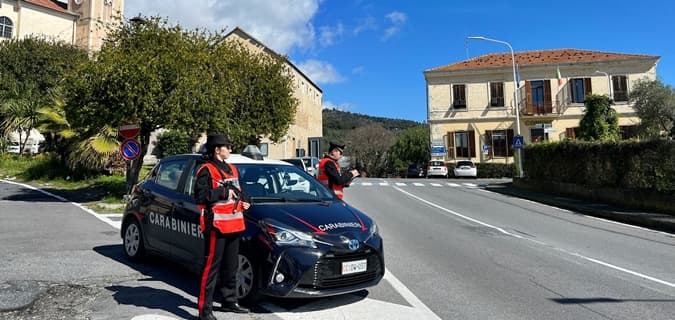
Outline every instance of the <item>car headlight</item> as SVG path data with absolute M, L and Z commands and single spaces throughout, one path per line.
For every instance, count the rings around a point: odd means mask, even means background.
M 316 242 L 312 235 L 307 233 L 291 229 L 287 227 L 283 227 L 277 224 L 264 223 L 266 230 L 268 234 L 277 245 L 282 246 L 299 246 L 304 247 L 317 248 Z
M 378 227 L 374 220 L 372 223 L 369 229 L 369 233 L 368 240 L 374 236 L 378 234 Z

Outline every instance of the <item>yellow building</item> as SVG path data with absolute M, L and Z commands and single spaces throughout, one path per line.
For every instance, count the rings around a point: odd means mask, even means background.
M 292 64 L 288 63 L 288 69 L 292 76 L 294 85 L 294 96 L 299 102 L 294 120 L 282 141 L 275 143 L 266 138 L 261 141 L 261 150 L 266 157 L 276 159 L 283 159 L 298 156 L 309 156 L 320 157 L 322 133 L 322 90 L 308 77 Z M 226 38 L 246 44 L 253 51 L 278 56 L 280 56 L 238 27 L 227 34 Z
M 637 80 L 644 79 L 655 80 L 658 56 L 612 53 L 572 49 L 515 52 L 515 61 L 518 71 L 518 91 L 514 93 L 513 65 L 510 53 L 485 55 L 424 71 L 427 94 L 427 121 L 429 125 L 433 150 L 446 152 L 433 154 L 433 159 L 451 162 L 461 159 L 470 159 L 476 162 L 512 163 L 514 151 L 512 141 L 518 130 L 516 123 L 516 106 L 518 106 L 520 122 L 520 133 L 524 138 L 525 144 L 541 141 L 557 141 L 567 138 L 575 138 L 584 110 L 584 96 L 591 93 L 611 96 L 615 102 L 613 107 L 619 115 L 619 123 L 623 138 L 632 137 L 639 120 L 628 100 L 628 94 Z
M 124 7 L 124 0 L 70 0 L 66 3 L 54 0 L 0 0 L 0 40 L 12 38 L 22 38 L 32 35 L 47 36 L 70 44 L 74 44 L 90 52 L 97 51 L 101 46 L 108 27 L 117 22 Z

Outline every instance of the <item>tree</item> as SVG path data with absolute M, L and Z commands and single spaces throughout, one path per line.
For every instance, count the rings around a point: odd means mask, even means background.
M 430 140 L 429 125 L 421 125 L 406 130 L 401 134 L 391 149 L 391 158 L 390 162 L 396 169 L 405 168 L 408 164 L 428 162 L 430 158 Z
M 88 60 L 85 52 L 72 45 L 42 37 L 28 37 L 20 39 L 12 39 L 0 42 L 0 55 L 4 59 L 0 66 L 0 129 L 5 135 L 15 131 L 19 133 L 21 141 L 20 148 L 24 147 L 33 128 L 43 128 L 50 119 L 46 114 L 48 109 L 53 108 L 59 100 L 58 89 L 64 78 L 80 64 Z
M 618 121 L 618 116 L 615 110 L 611 107 L 612 101 L 607 95 L 596 95 L 592 94 L 586 96 L 584 103 L 585 107 L 584 114 L 580 122 L 580 139 L 592 141 L 609 141 L 620 139 Z
M 156 17 L 123 22 L 118 28 L 110 32 L 106 41 L 95 58 L 81 67 L 68 82 L 66 114 L 71 124 L 89 134 L 96 133 L 107 126 L 116 128 L 125 123 L 131 122 L 140 125 L 139 141 L 141 145 L 140 161 L 133 161 L 127 173 L 128 188 L 137 182 L 143 158 L 147 151 L 151 132 L 160 128 L 181 130 L 196 138 L 205 132 L 227 132 L 231 134 L 236 145 L 243 145 L 245 137 L 268 134 L 278 136 L 277 128 L 288 128 L 290 121 L 288 116 L 271 117 L 263 115 L 269 111 L 274 116 L 280 113 L 269 108 L 280 108 L 287 112 L 295 106 L 295 102 L 286 89 L 291 88 L 291 78 L 280 68 L 268 68 L 259 66 L 265 58 L 245 58 L 246 54 L 255 55 L 238 49 L 233 41 L 226 41 L 220 32 L 208 33 L 202 30 L 185 30 L 179 26 L 168 26 L 166 21 Z M 248 118 L 243 119 L 237 113 L 248 107 L 255 110 L 246 110 Z M 241 79 L 242 73 L 250 75 L 248 79 Z M 248 73 L 242 72 L 247 68 L 255 70 Z
M 661 137 L 668 136 L 675 139 L 675 89 L 669 86 L 664 84 L 659 80 L 638 80 L 630 92 L 630 101 L 636 111 L 637 115 L 641 120 L 640 127 L 641 134 L 647 137 Z
M 380 124 L 370 124 L 351 131 L 346 135 L 346 141 L 351 162 L 359 169 L 366 172 L 369 176 L 383 177 L 387 170 L 388 153 L 395 140 L 395 135 Z

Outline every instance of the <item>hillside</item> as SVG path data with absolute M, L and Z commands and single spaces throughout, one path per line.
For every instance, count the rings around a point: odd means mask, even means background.
M 380 124 L 385 128 L 397 134 L 409 128 L 421 125 L 423 123 L 409 120 L 396 119 L 380 117 L 376 117 L 333 109 L 323 109 L 322 113 L 323 129 L 323 140 L 322 144 L 324 151 L 328 148 L 329 141 L 343 142 L 346 135 L 350 130 L 370 124 Z

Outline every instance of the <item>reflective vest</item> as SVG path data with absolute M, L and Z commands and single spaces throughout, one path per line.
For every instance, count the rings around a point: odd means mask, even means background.
M 343 199 L 344 194 L 343 193 L 344 186 L 330 183 L 329 178 L 325 171 L 325 166 L 329 161 L 334 163 L 339 174 L 340 170 L 340 167 L 337 161 L 327 157 L 325 157 L 319 161 L 319 174 L 317 178 L 322 184 L 333 191 L 339 199 Z
M 202 204 L 197 204 L 200 211 L 200 227 L 203 233 L 206 229 L 205 221 L 204 217 L 207 209 L 213 213 L 213 226 L 221 232 L 225 234 L 239 232 L 245 230 L 245 222 L 243 214 L 243 206 L 238 196 L 236 199 L 221 200 L 213 204 L 208 207 Z M 231 183 L 237 190 L 241 191 L 238 180 L 238 172 L 235 167 L 232 167 L 232 176 L 216 167 L 214 164 L 207 162 L 198 169 L 197 173 L 197 177 L 202 169 L 207 168 L 212 179 L 212 188 L 215 189 L 224 184 Z

